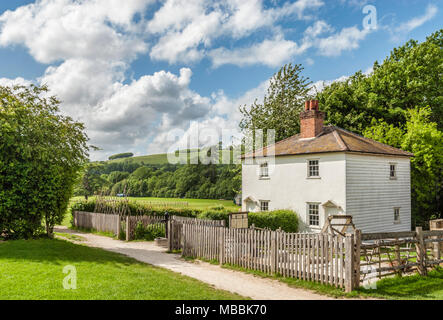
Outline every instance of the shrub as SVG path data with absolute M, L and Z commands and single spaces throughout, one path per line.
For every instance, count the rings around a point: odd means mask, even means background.
M 142 222 L 139 222 L 135 228 L 134 237 L 137 240 L 141 240 L 152 241 L 157 238 L 161 237 L 165 237 L 165 231 L 161 229 L 160 229 L 156 226 L 152 225 L 148 225 L 145 227 Z
M 90 212 L 94 212 L 96 202 L 94 201 L 96 200 L 90 200 L 88 201 L 80 201 L 76 202 L 71 205 L 71 212 L 75 211 Z
M 223 206 L 222 209 L 218 207 L 214 208 L 210 208 L 209 210 L 201 212 L 197 217 L 198 219 L 213 220 L 223 220 L 225 221 L 225 225 L 228 226 L 229 222 L 229 211 L 227 211 Z
M 263 212 L 249 212 L 249 225 L 253 224 L 257 227 L 262 228 L 269 228 L 272 230 L 276 230 L 279 228 L 286 232 L 297 232 L 299 224 L 298 215 L 294 211 L 288 210 L 275 210 L 277 211 Z
M 17 86 L 13 88 L 0 86 L 0 238 L 12 239 L 29 238 L 40 235 L 42 231 L 42 225 L 46 224 L 46 234 L 52 238 L 54 225 L 61 223 L 66 212 L 79 173 L 88 157 L 87 137 L 85 133 L 83 124 L 76 122 L 71 118 L 62 115 L 59 110 L 60 103 L 56 97 L 48 97 L 48 87 L 29 86 L 29 87 Z
M 167 211 L 170 217 L 174 215 L 179 216 L 196 218 L 202 211 L 202 210 L 190 208 L 174 208 L 154 207 L 150 205 L 138 202 L 132 201 L 127 204 L 129 211 L 130 215 L 141 215 L 160 216 L 164 216 Z M 72 211 L 94 212 L 96 201 L 97 200 L 93 199 L 88 201 L 80 201 L 76 202 L 71 205 Z M 101 206 L 104 212 L 112 212 L 122 206 L 126 205 L 122 200 L 116 203 L 112 202 L 108 203 L 102 203 Z

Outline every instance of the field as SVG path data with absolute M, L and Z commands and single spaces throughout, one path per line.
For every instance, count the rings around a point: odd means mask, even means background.
M 166 204 L 176 204 L 177 207 L 184 207 L 188 203 L 187 207 L 191 208 L 202 209 L 208 209 L 208 208 L 221 205 L 230 210 L 236 212 L 241 208 L 234 204 L 232 200 L 224 200 L 202 199 L 192 199 L 170 198 L 141 197 L 129 197 L 129 201 L 133 201 L 155 205 L 163 206 Z M 71 202 L 77 201 L 84 200 L 84 197 L 72 197 Z M 89 199 L 93 199 L 95 197 L 89 197 Z
M 167 270 L 140 263 L 133 259 L 114 253 L 95 248 L 77 245 L 61 240 L 39 239 L 41 240 L 27 240 L 11 241 L 0 243 L 0 299 L 28 299 L 33 300 L 38 299 L 51 300 L 56 299 L 109 300 L 122 299 L 127 300 L 140 299 L 145 300 L 178 299 L 191 300 L 200 299 L 204 300 L 241 299 L 238 295 L 215 289 L 201 282 Z M 64 276 L 63 268 L 68 265 L 76 266 L 77 274 L 77 290 L 64 290 L 63 285 Z

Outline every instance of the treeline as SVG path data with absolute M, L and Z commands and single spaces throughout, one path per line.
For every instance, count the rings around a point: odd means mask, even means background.
M 236 165 L 194 164 L 184 165 L 162 164 L 152 164 L 136 163 L 128 161 L 124 161 L 116 163 L 109 162 L 91 163 L 87 166 L 83 175 L 75 190 L 75 196 L 101 194 L 109 195 L 126 194 L 127 196 L 146 197 L 185 198 L 210 199 L 233 199 L 240 188 L 241 182 L 238 175 L 240 168 Z

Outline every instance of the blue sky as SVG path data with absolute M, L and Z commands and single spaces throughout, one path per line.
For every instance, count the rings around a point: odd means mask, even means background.
M 434 0 L 400 0 L 378 1 L 350 0 L 299 0 L 295 1 L 225 0 L 221 1 L 139 0 L 126 1 L 112 0 L 66 0 L 14 1 L 0 1 L 0 85 L 46 83 L 63 102 L 61 111 L 85 122 L 92 143 L 104 149 L 91 155 L 93 159 L 103 159 L 113 153 L 131 151 L 137 154 L 148 154 L 167 151 L 172 145 L 171 136 L 184 137 L 202 127 L 236 130 L 240 116 L 237 109 L 240 104 L 248 104 L 263 96 L 266 89 L 266 82 L 285 62 L 300 63 L 305 67 L 304 75 L 316 83 L 341 79 L 359 70 L 369 72 L 374 60 L 383 60 L 393 48 L 412 38 L 421 41 L 443 26 L 442 2 Z M 376 10 L 376 29 L 372 20 L 369 26 L 363 24 L 364 18 Z

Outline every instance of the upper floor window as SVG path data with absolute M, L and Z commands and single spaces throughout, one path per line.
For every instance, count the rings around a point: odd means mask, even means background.
M 308 160 L 308 177 L 319 177 L 319 160 Z
M 260 210 L 263 211 L 269 211 L 269 201 L 260 201 Z
M 263 163 L 261 164 L 260 165 L 260 178 L 268 178 L 269 176 L 269 170 L 268 163 Z
M 399 223 L 400 221 L 400 208 L 394 208 L 394 222 Z
M 308 206 L 308 215 L 309 225 L 312 226 L 319 226 L 320 224 L 319 205 L 320 204 L 315 204 L 309 203 Z

